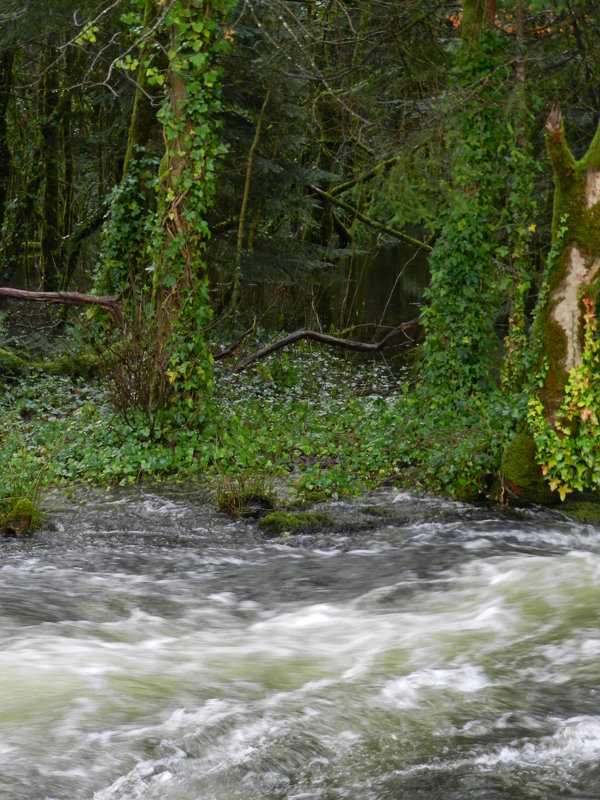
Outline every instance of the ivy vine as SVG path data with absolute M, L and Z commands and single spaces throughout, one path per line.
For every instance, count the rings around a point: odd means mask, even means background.
M 600 377 L 597 366 L 600 358 L 600 342 L 598 338 L 598 324 L 594 299 L 584 297 L 584 345 L 581 363 L 570 371 L 563 402 L 552 425 L 547 422 L 543 405 L 539 397 L 534 395 L 529 402 L 528 422 L 536 445 L 537 459 L 552 491 L 558 491 L 562 501 L 572 491 L 595 490 L 600 489 Z

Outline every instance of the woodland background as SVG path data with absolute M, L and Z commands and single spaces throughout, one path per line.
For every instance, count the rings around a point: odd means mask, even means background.
M 600 106 L 600 4 L 595 0 L 429 2 L 362 0 L 235 2 L 231 0 L 115 0 L 110 2 L 1 0 L 0 5 L 0 284 L 6 289 L 76 293 L 105 298 L 83 314 L 57 306 L 34 320 L 44 340 L 23 334 L 31 307 L 5 298 L 0 370 L 4 376 L 2 441 L 5 497 L 31 496 L 42 483 L 64 480 L 125 480 L 161 474 L 215 474 L 230 495 L 257 494 L 273 475 L 288 474 L 303 497 L 332 496 L 389 479 L 461 495 L 539 500 L 594 491 L 600 486 L 599 397 L 595 332 L 597 219 L 574 205 L 556 211 L 562 163 L 549 147 L 554 130 L 575 177 L 595 168 Z M 382 384 L 372 376 L 368 403 L 360 392 L 366 366 L 337 355 L 327 364 L 317 345 L 258 360 L 246 372 L 232 373 L 223 357 L 234 340 L 238 357 L 299 327 L 375 344 L 389 331 L 355 312 L 370 291 L 368 259 L 359 290 L 351 272 L 358 258 L 401 242 L 403 259 L 421 258 L 428 285 L 420 300 L 420 344 L 405 361 L 411 371 Z M 574 337 L 581 343 L 575 389 L 547 328 L 555 279 L 576 242 L 586 253 Z M 332 293 L 330 285 L 346 269 L 349 291 Z M 333 396 L 315 376 L 319 369 L 333 378 Z M 58 410 L 49 430 L 39 402 Z M 64 406 L 74 390 L 84 398 L 76 409 Z M 265 386 L 276 394 L 265 417 Z M 320 418 L 306 409 L 323 404 Z M 81 435 L 81 449 L 66 444 Z

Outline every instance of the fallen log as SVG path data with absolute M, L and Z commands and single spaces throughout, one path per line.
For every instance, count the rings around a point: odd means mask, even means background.
M 39 302 L 54 303 L 83 306 L 96 306 L 109 313 L 118 321 L 121 319 L 122 312 L 121 295 L 89 295 L 77 292 L 67 292 L 59 291 L 55 292 L 33 291 L 23 290 L 6 287 L 0 287 L 0 298 L 5 297 L 18 300 Z
M 349 350 L 361 352 L 379 352 L 398 334 L 418 325 L 423 318 L 419 317 L 402 323 L 391 330 L 378 342 L 372 343 L 361 342 L 337 337 L 309 329 L 299 329 L 276 341 L 256 351 L 252 354 L 241 360 L 236 364 L 233 371 L 237 373 L 243 370 L 254 362 L 289 345 L 293 344 L 301 340 L 310 340 Z

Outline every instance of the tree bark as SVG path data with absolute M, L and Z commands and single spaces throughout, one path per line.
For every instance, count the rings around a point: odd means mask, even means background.
M 543 354 L 549 367 L 541 394 L 548 422 L 552 423 L 564 396 L 564 391 L 569 372 L 581 363 L 583 340 L 583 305 L 581 301 L 584 296 L 596 300 L 600 270 L 600 126 L 584 157 L 576 162 L 566 141 L 560 106 L 554 106 L 546 122 L 546 141 L 554 173 L 555 186 L 553 218 L 553 240 L 558 253 L 548 279 L 549 299 L 541 318 L 543 341 Z
M 43 212 L 41 240 L 42 262 L 42 288 L 47 291 L 57 290 L 60 284 L 60 254 L 59 183 L 59 87 L 57 57 L 59 52 L 54 44 L 49 44 L 46 61 L 46 72 L 43 85 L 43 92 L 41 136 L 43 145 L 44 190 L 43 195 Z
M 7 113 L 12 87 L 12 70 L 14 58 L 14 50 L 8 50 L 0 54 L 0 232 L 4 221 L 10 173 L 11 156 L 7 132 Z
M 585 155 L 577 162 L 567 144 L 560 106 L 555 105 L 546 120 L 546 143 L 554 174 L 553 255 L 545 291 L 536 314 L 534 340 L 540 340 L 539 366 L 546 365 L 547 369 L 539 394 L 547 424 L 553 427 L 565 396 L 565 390 L 570 371 L 582 364 L 584 325 L 584 297 L 596 302 L 600 280 L 600 124 Z M 502 471 L 505 485 L 522 500 L 537 502 L 551 502 L 556 499 L 543 479 L 541 469 L 536 460 L 536 450 L 531 432 L 524 428 L 507 448 L 503 458 Z

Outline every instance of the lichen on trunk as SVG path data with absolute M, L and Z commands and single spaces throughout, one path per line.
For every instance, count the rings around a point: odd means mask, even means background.
M 566 140 L 562 116 L 559 106 L 554 106 L 546 123 L 546 139 L 555 181 L 553 220 L 553 242 L 556 255 L 548 277 L 548 295 L 545 308 L 539 311 L 539 333 L 542 342 L 541 357 L 547 364 L 547 371 L 540 395 L 548 422 L 553 423 L 563 398 L 569 372 L 581 363 L 583 340 L 583 297 L 596 298 L 600 270 L 600 137 L 597 133 L 584 157 L 579 161 L 575 161 Z

